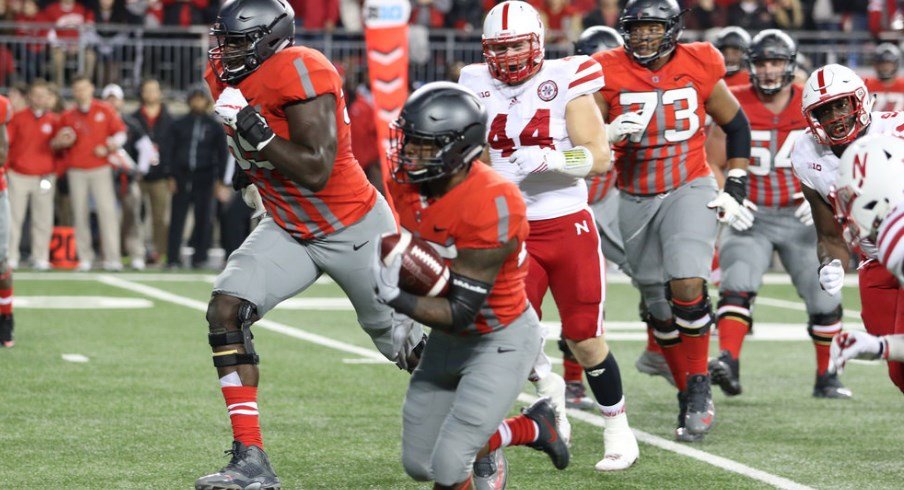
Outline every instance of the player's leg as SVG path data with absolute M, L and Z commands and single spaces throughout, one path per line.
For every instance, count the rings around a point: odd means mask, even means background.
M 877 261 L 872 261 L 859 268 L 859 285 L 861 301 L 861 316 L 867 331 L 871 334 L 878 336 L 891 334 L 895 332 L 898 314 L 897 307 L 901 293 L 901 287 L 896 278 L 883 266 Z M 893 383 L 904 391 L 904 364 L 897 362 L 888 362 L 888 370 L 889 376 Z
M 899 335 L 904 334 L 904 287 L 899 287 L 895 311 L 895 328 L 893 333 Z M 899 389 L 904 394 L 904 363 L 900 362 L 889 362 L 889 375 L 893 382 Z
M 601 252 L 599 235 L 595 226 L 592 212 L 586 210 L 556 219 L 558 229 L 548 234 L 555 238 L 556 248 L 548 253 L 555 258 L 548 263 L 549 284 L 562 321 L 562 331 L 573 353 L 587 375 L 588 382 L 604 418 L 605 458 L 597 464 L 597 470 L 608 471 L 625 469 L 634 463 L 638 456 L 636 440 L 628 425 L 619 365 L 605 340 L 603 332 L 603 312 L 605 300 L 605 260 Z
M 720 253 L 721 279 L 719 287 L 719 299 L 717 309 L 717 322 L 720 357 L 709 360 L 709 369 L 714 383 L 718 384 L 726 396 L 736 396 L 742 392 L 739 369 L 741 348 L 752 324 L 752 309 L 756 294 L 762 282 L 762 277 L 771 263 L 773 244 L 765 232 L 771 225 L 765 211 L 758 213 L 752 229 L 741 232 L 729 228 L 722 230 L 722 239 L 719 247 Z
M 840 296 L 829 295 L 819 286 L 818 275 L 819 262 L 816 251 L 816 236 L 814 226 L 805 226 L 793 216 L 792 209 L 785 213 L 783 225 L 774 227 L 773 239 L 777 244 L 778 253 L 783 265 L 788 272 L 799 296 L 806 304 L 808 316 L 808 332 L 813 342 L 816 362 L 816 373 L 813 393 L 815 397 L 842 399 L 851 397 L 851 391 L 843 386 L 835 373 L 829 371 L 829 354 L 832 338 L 842 330 L 842 309 Z
M 396 231 L 396 225 L 390 209 L 382 197 L 378 197 L 375 206 L 358 222 L 309 246 L 310 255 L 319 268 L 336 281 L 346 294 L 354 306 L 359 324 L 370 337 L 378 349 L 387 359 L 399 362 L 398 356 L 403 349 L 409 353 L 424 340 L 424 335 L 420 326 L 406 317 L 395 314 L 392 308 L 377 301 L 370 276 L 374 256 L 378 251 L 378 237 L 383 233 Z
M 662 209 L 657 217 L 660 243 L 663 249 L 663 264 L 669 283 L 673 313 L 686 359 L 687 379 L 687 408 L 686 427 L 688 432 L 694 435 L 701 435 L 709 430 L 715 418 L 708 368 L 708 357 L 710 330 L 713 322 L 712 309 L 706 282 L 710 275 L 718 224 L 715 210 L 707 208 L 707 204 L 716 196 L 715 178 L 705 177 L 696 179 L 674 191 L 662 201 Z
M 661 376 L 674 386 L 676 386 L 673 373 L 666 359 L 662 348 L 659 344 L 656 338 L 653 318 L 642 296 L 638 306 L 638 313 L 639 317 L 646 327 L 647 341 L 645 348 L 641 354 L 635 362 L 635 367 L 639 372 L 653 376 Z M 665 300 L 664 287 L 656 289 L 662 293 L 663 302 L 668 302 Z M 640 291 L 638 285 L 632 279 L 632 285 Z
M 216 278 L 207 313 L 209 330 L 208 339 L 213 351 L 213 358 L 233 429 L 233 458 L 228 465 L 218 472 L 202 477 L 196 481 L 196 489 L 235 488 L 227 486 L 232 482 L 244 482 L 242 488 L 255 483 L 261 483 L 261 488 L 274 488 L 279 482 L 264 453 L 259 421 L 257 390 L 259 379 L 258 360 L 250 327 L 254 322 L 279 303 L 306 288 L 319 277 L 320 271 L 308 255 L 307 249 L 296 241 L 268 217 L 263 220 L 239 248 L 230 256 L 225 268 Z
M 9 238 L 11 216 L 7 189 L 0 192 L 0 347 L 10 347 L 14 346 L 13 332 L 14 328 L 13 311 L 13 293 L 12 270 L 8 264 Z

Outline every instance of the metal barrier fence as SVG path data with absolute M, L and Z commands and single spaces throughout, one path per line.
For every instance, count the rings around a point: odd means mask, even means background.
M 64 85 L 76 73 L 90 73 L 98 87 L 111 82 L 120 84 L 129 93 L 134 93 L 142 78 L 155 77 L 172 96 L 180 96 L 194 85 L 202 82 L 209 40 L 206 27 L 145 29 L 137 26 L 83 25 L 78 27 L 77 34 L 70 37 L 48 35 L 53 26 L 32 24 L 0 23 L 0 86 L 41 77 Z M 417 83 L 455 77 L 457 65 L 478 62 L 482 58 L 479 34 L 465 33 L 452 30 L 427 30 L 412 26 L 410 80 Z M 856 69 L 867 67 L 874 44 L 868 33 L 802 32 L 791 33 L 799 42 L 801 51 L 815 67 L 828 63 L 840 63 Z M 298 43 L 320 50 L 330 59 L 344 68 L 349 75 L 366 79 L 364 72 L 365 49 L 362 33 L 298 31 Z M 571 44 L 547 45 L 547 57 L 556 58 L 571 54 Z M 687 31 L 682 39 L 688 41 L 701 39 L 704 33 Z

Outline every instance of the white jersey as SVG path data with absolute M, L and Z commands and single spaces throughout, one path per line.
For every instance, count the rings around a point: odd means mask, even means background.
M 581 95 L 593 94 L 605 85 L 601 65 L 587 56 L 573 56 L 556 60 L 544 60 L 541 70 L 524 83 L 514 86 L 505 84 L 493 78 L 485 63 L 473 64 L 462 68 L 459 83 L 475 92 L 488 111 L 489 123 L 487 136 L 492 167 L 503 176 L 519 186 L 526 203 L 528 220 L 540 220 L 554 218 L 574 213 L 586 207 L 588 196 L 585 180 L 556 172 L 535 173 L 524 176 L 517 173 L 517 166 L 509 161 L 511 154 L 521 147 L 537 146 L 563 151 L 574 147 L 567 134 L 565 114 L 567 103 Z
M 904 286 L 904 203 L 899 203 L 896 207 L 889 212 L 883 220 L 878 231 L 877 245 L 878 249 L 878 259 L 898 280 L 901 285 Z
M 828 203 L 834 208 L 834 200 L 829 197 L 837 178 L 840 158 L 835 155 L 829 146 L 820 144 L 808 129 L 805 134 L 799 137 L 795 142 L 791 155 L 791 162 L 795 173 L 802 184 L 814 190 Z M 900 137 L 904 135 L 904 112 L 872 112 L 870 124 L 865 134 L 892 134 Z M 876 252 L 875 245 L 868 240 L 862 239 L 860 244 L 863 252 L 869 258 L 876 258 Z

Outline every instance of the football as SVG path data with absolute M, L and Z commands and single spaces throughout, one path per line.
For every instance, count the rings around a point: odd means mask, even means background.
M 448 290 L 450 271 L 444 261 L 432 247 L 425 241 L 406 232 L 383 235 L 380 245 L 381 259 L 385 266 L 394 261 L 396 257 L 401 256 L 402 260 L 399 282 L 400 288 L 410 294 L 433 297 L 445 295 Z

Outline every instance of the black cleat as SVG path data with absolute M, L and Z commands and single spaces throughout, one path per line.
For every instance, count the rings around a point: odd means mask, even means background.
M 501 448 L 481 458 L 475 460 L 473 467 L 473 482 L 475 490 L 500 490 L 506 488 L 508 471 L 507 470 L 507 461 Z
M 813 391 L 813 396 L 817 398 L 842 399 L 847 399 L 852 398 L 852 391 L 842 385 L 836 374 L 827 372 L 822 375 L 817 375 Z
M 195 490 L 277 490 L 281 488 L 281 483 L 272 468 L 265 452 L 257 446 L 246 446 L 238 441 L 233 441 L 232 449 L 224 452 L 232 455 L 230 462 L 218 472 L 199 478 L 195 483 Z
M 742 394 L 742 389 L 739 379 L 739 360 L 732 358 L 729 351 L 723 350 L 719 357 L 710 360 L 708 366 L 713 383 L 717 383 L 726 396 L 736 396 Z
M 707 433 L 711 428 L 715 420 L 715 411 L 712 399 L 710 376 L 706 375 L 690 375 L 687 381 L 687 414 L 685 420 L 687 431 L 695 435 L 702 435 Z
M 536 423 L 538 427 L 538 436 L 536 441 L 527 446 L 547 453 L 557 469 L 564 469 L 569 465 L 570 456 L 566 441 L 559 435 L 555 409 L 547 396 L 539 399 L 530 406 L 522 409 L 522 413 Z
M 8 315 L 0 315 L 0 347 L 13 347 L 15 343 L 13 338 L 14 320 L 12 313 Z
M 698 442 L 703 440 L 704 436 L 701 434 L 692 434 L 686 430 L 686 426 L 687 406 L 688 408 L 686 392 L 678 392 L 677 396 L 679 404 L 678 426 L 675 432 L 675 437 L 678 442 Z

